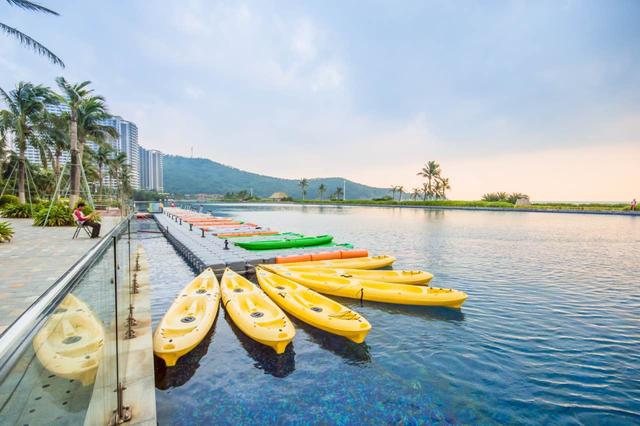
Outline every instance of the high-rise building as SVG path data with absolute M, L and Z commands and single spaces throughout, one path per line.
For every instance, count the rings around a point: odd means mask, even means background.
M 141 189 L 150 190 L 161 192 L 163 191 L 163 154 L 157 150 L 148 150 L 140 146 L 139 153 L 140 177 L 140 185 Z
M 159 192 L 163 192 L 164 188 L 163 183 L 163 153 L 157 150 L 149 150 L 149 159 L 150 163 L 149 172 L 149 189 Z
M 135 123 L 125 120 L 119 116 L 113 116 L 100 122 L 103 125 L 115 128 L 119 134 L 118 138 L 108 140 L 116 153 L 123 152 L 127 155 L 127 161 L 130 171 L 130 182 L 133 189 L 150 188 L 162 188 L 162 154 L 157 151 L 148 151 L 139 147 L 138 140 L 138 130 Z M 30 162 L 41 164 L 40 151 L 29 145 L 26 150 L 25 155 Z M 70 111 L 68 106 L 61 104 L 56 105 L 47 105 L 46 108 L 49 113 L 60 114 Z M 61 165 L 70 162 L 70 152 L 63 152 L 61 159 Z M 108 186 L 112 186 L 116 183 L 105 173 L 104 183 Z M 92 149 L 97 149 L 96 143 L 87 140 L 87 145 Z M 152 173 L 149 168 L 151 164 L 161 164 L 154 170 L 152 181 Z M 140 157 L 144 150 L 147 156 L 145 160 L 141 162 Z M 155 152 L 154 157 L 161 156 L 152 161 L 150 152 Z M 145 182 L 141 177 L 141 173 L 146 173 Z
M 140 152 L 138 142 L 138 130 L 136 124 L 125 120 L 122 117 L 114 116 L 108 119 L 103 120 L 103 124 L 113 127 L 118 131 L 119 137 L 111 142 L 116 152 L 124 152 L 127 156 L 127 163 L 130 168 L 130 181 L 133 189 L 140 189 L 140 167 L 139 160 Z
M 41 163 L 41 158 L 40 151 L 32 146 L 28 144 L 25 153 L 25 157 L 29 162 L 40 165 Z M 68 112 L 70 111 L 69 107 L 63 104 L 47 104 L 45 107 L 48 112 L 59 115 L 64 112 Z M 66 151 L 62 153 L 60 160 L 60 165 L 62 166 L 70 161 L 70 153 Z M 51 163 L 47 160 L 47 164 Z
M 149 181 L 149 151 L 141 146 L 139 148 L 140 184 L 140 188 L 145 190 L 149 189 L 150 184 Z

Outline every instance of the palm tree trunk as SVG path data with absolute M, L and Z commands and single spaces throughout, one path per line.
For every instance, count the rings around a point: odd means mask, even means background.
M 103 185 L 103 177 L 102 168 L 103 164 L 100 162 L 98 162 L 98 167 L 99 187 L 99 191 L 98 198 L 102 203 Z
M 25 190 L 25 150 L 21 148 L 19 152 L 18 167 L 18 193 L 19 203 L 22 204 L 26 203 Z
M 79 198 L 82 191 L 82 187 L 81 178 L 82 177 L 81 168 L 83 165 L 83 161 L 84 141 L 82 138 L 78 138 L 78 170 L 75 176 L 75 184 L 78 189 Z
M 53 164 L 55 180 L 55 184 L 57 185 L 58 181 L 59 181 L 61 172 L 60 167 L 60 160 L 62 153 L 60 149 L 56 149 L 55 155 L 53 160 Z M 55 194 L 55 201 L 57 202 L 59 199 L 59 192 Z
M 69 206 L 73 209 L 79 197 L 79 160 L 77 126 L 77 118 L 74 112 L 72 113 L 70 131 L 71 164 L 70 171 L 70 187 Z

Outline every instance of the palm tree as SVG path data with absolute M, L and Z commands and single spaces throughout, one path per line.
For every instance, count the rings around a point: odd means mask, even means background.
M 103 171 L 105 166 L 109 161 L 113 152 L 113 148 L 110 144 L 102 142 L 104 143 L 98 143 L 98 148 L 95 153 L 95 158 L 97 165 L 97 170 L 99 182 L 99 197 L 102 197 L 103 191 L 103 179 L 104 181 Z
M 61 59 L 43 45 L 37 41 L 13 27 L 0 23 L 0 30 L 17 39 L 22 44 L 32 49 L 39 54 L 47 57 L 51 62 L 64 68 L 65 66 Z M 31 11 L 44 13 L 59 16 L 58 13 L 45 7 L 27 0 L 5 0 L 11 5 L 16 6 Z
M 61 159 L 63 152 L 69 151 L 69 117 L 67 113 L 59 114 L 45 112 L 44 116 L 40 122 L 41 126 L 38 130 L 40 136 L 46 146 L 46 150 L 52 161 L 55 182 L 58 182 L 61 172 Z
M 131 179 L 130 181 L 131 176 L 131 172 L 130 167 L 127 163 L 121 166 L 119 178 L 120 184 L 120 195 L 123 201 L 126 196 L 130 196 L 132 192 Z
M 5 158 L 8 151 L 10 127 L 10 119 L 11 115 L 9 111 L 5 110 L 0 110 L 0 179 L 2 178 L 4 169 Z
M 323 198 L 323 196 L 327 189 L 325 185 L 323 183 L 319 185 L 318 189 L 320 196 L 320 200 L 324 199 Z
M 415 201 L 420 196 L 421 190 L 418 188 L 414 188 L 412 189 L 411 198 Z
M 437 182 L 437 187 L 439 196 L 443 199 L 446 199 L 446 191 L 451 189 L 449 182 L 449 178 L 447 178 L 439 177 L 438 181 Z
M 80 102 L 78 110 L 78 155 L 81 162 L 84 166 L 83 155 L 87 140 L 90 139 L 98 144 L 104 143 L 108 138 L 117 138 L 119 135 L 115 128 L 101 124 L 103 120 L 109 117 L 104 100 L 101 96 L 89 96 Z M 75 175 L 76 180 L 75 185 L 80 189 L 80 172 Z
M 416 175 L 424 177 L 428 180 L 428 192 L 429 196 L 432 196 L 434 191 L 433 190 L 432 181 L 438 177 L 441 172 L 439 164 L 435 161 L 428 161 L 422 169 Z
M 338 200 L 342 197 L 343 197 L 344 193 L 343 188 L 341 187 L 337 187 L 335 192 L 334 194 L 334 198 Z
M 83 101 L 91 96 L 92 90 L 87 88 L 91 81 L 86 81 L 76 84 L 71 84 L 63 77 L 59 77 L 55 80 L 65 96 L 63 102 L 70 108 L 70 149 L 71 153 L 70 182 L 70 194 L 69 199 L 70 207 L 74 208 L 79 197 L 80 183 L 80 169 L 79 171 L 80 160 L 78 146 L 78 111 Z
M 429 185 L 428 183 L 423 183 L 422 189 L 423 197 L 423 201 L 426 201 L 428 196 L 432 195 L 431 194 L 430 190 Z
M 3 118 L 4 126 L 7 126 L 14 135 L 14 142 L 18 150 L 18 191 L 19 203 L 26 203 L 25 190 L 25 152 L 28 144 L 35 143 L 36 129 L 44 111 L 46 102 L 52 100 L 52 92 L 46 87 L 39 85 L 35 86 L 31 83 L 19 82 L 15 89 L 8 93 L 0 88 L 0 94 L 8 107 L 7 112 L 3 113 Z
M 78 109 L 78 147 L 80 159 L 82 158 L 83 150 L 88 138 L 97 143 L 101 143 L 105 141 L 109 138 L 116 139 L 119 135 L 118 131 L 112 126 L 103 125 L 102 122 L 110 116 L 102 96 L 91 96 L 82 100 Z
M 395 194 L 397 190 L 398 186 L 394 185 L 392 185 L 390 186 L 390 190 L 392 193 L 392 199 L 395 200 Z
M 109 160 L 108 165 L 111 186 L 115 182 L 117 191 L 120 189 L 120 183 L 121 171 L 127 164 L 127 155 L 123 152 L 118 152 L 114 157 Z
M 403 201 L 402 200 L 402 197 L 404 189 L 405 188 L 401 185 L 396 188 L 396 189 L 399 194 L 399 202 Z
M 307 192 L 306 190 L 309 184 L 308 180 L 305 178 L 304 178 L 300 180 L 298 184 L 300 187 L 302 191 L 302 198 L 304 202 L 305 198 Z

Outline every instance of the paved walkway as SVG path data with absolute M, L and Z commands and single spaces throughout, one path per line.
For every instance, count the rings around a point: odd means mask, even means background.
M 83 231 L 78 239 L 72 240 L 75 227 L 52 227 L 44 228 L 32 226 L 33 219 L 4 219 L 0 220 L 10 222 L 14 229 L 14 237 L 10 243 L 0 243 L 0 334 L 14 321 L 42 294 L 88 250 L 95 244 L 97 240 L 91 240 Z M 108 233 L 119 221 L 120 217 L 103 217 L 101 235 Z

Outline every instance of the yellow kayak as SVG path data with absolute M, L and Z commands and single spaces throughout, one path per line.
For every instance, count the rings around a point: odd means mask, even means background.
M 282 264 L 284 265 L 269 265 L 271 269 L 286 270 L 293 272 L 304 273 L 312 273 L 325 276 L 340 276 L 346 278 L 354 278 L 394 283 L 417 285 L 428 285 L 434 276 L 426 271 L 400 270 L 373 270 L 351 269 L 325 268 L 319 267 L 301 266 Z
M 431 306 L 441 306 L 455 308 L 460 308 L 467 296 L 464 292 L 448 289 L 392 283 L 361 279 L 321 275 L 310 272 L 293 272 L 275 268 L 270 270 L 280 275 L 293 280 L 321 293 L 350 298 L 379 302 L 397 304 Z M 263 266 L 269 270 L 270 265 Z
M 331 268 L 354 269 L 376 269 L 392 265 L 396 259 L 395 257 L 383 255 L 383 256 L 364 257 L 344 259 L 325 260 L 297 262 L 293 263 L 281 264 L 278 265 L 284 266 L 288 265 L 297 266 Z
M 218 311 L 220 298 L 220 285 L 215 275 L 211 269 L 206 269 L 185 287 L 170 307 L 156 328 L 153 338 L 154 351 L 155 355 L 163 359 L 167 366 L 175 366 L 178 359 L 192 350 L 200 343 L 210 330 L 215 320 Z
M 370 322 L 356 312 L 291 280 L 268 271 L 262 268 L 257 268 L 256 274 L 261 287 L 268 296 L 286 311 L 301 320 L 315 327 L 336 335 L 343 336 L 357 343 L 362 343 L 371 328 Z
M 258 287 L 245 278 L 227 268 L 224 273 L 222 280 L 222 298 L 225 309 L 239 329 L 252 339 L 258 342 L 273 348 L 277 354 L 282 354 L 295 335 L 295 328 L 289 319 L 279 307 Z
M 63 378 L 78 380 L 85 386 L 94 383 L 99 364 L 102 357 L 102 351 L 104 343 L 104 331 L 100 322 L 86 304 L 70 293 L 65 297 L 33 340 L 33 345 L 37 358 L 48 371 Z

